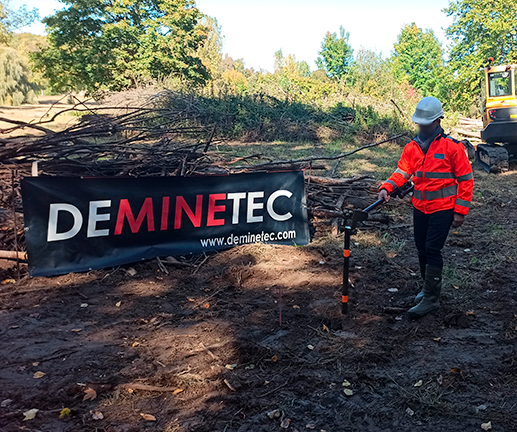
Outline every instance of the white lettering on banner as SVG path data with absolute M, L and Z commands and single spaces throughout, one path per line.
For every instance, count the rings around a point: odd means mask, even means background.
M 265 220 L 263 214 L 264 207 L 271 218 L 276 221 L 283 222 L 293 218 L 291 211 L 281 215 L 275 211 L 274 206 L 276 200 L 281 197 L 291 198 L 294 194 L 288 190 L 277 190 L 268 197 L 264 203 L 265 191 L 227 193 L 226 199 L 233 202 L 231 215 L 231 224 L 238 225 L 240 222 L 241 202 L 248 201 L 244 204 L 246 212 L 246 224 L 261 223 Z M 47 237 L 48 242 L 67 240 L 72 238 L 79 233 L 83 225 L 83 215 L 77 207 L 71 204 L 63 203 L 50 204 Z M 101 229 L 97 228 L 98 223 L 110 221 L 112 216 L 110 212 L 98 213 L 99 209 L 112 207 L 112 200 L 95 200 L 88 203 L 86 238 L 109 236 L 111 231 L 107 228 Z M 143 216 L 154 219 L 153 205 L 152 198 L 148 197 L 141 208 L 129 208 L 129 216 L 126 215 L 133 233 L 137 232 L 142 228 Z M 203 210 L 214 194 L 208 196 L 208 199 L 198 194 L 196 209 L 187 214 L 192 222 L 194 217 L 198 222 L 194 226 L 199 227 L 201 223 L 201 215 Z M 68 231 L 57 233 L 60 212 L 69 212 L 73 218 L 73 226 Z M 168 212 L 162 211 L 162 230 L 167 229 L 167 223 L 164 224 L 163 219 L 167 222 Z M 115 203 L 116 211 L 119 216 L 123 208 L 120 204 Z M 266 238 L 257 241 L 267 241 L 270 236 L 266 234 Z M 222 219 L 217 219 L 223 224 L 229 222 Z M 165 196 L 168 207 L 170 198 Z M 128 204 L 127 199 L 119 201 Z M 176 206 L 176 220 L 178 217 L 178 211 Z M 208 204 L 208 212 L 210 212 L 210 204 Z M 149 207 L 144 206 L 149 201 Z M 121 221 L 124 222 L 124 212 Z M 117 222 L 121 219 L 117 216 Z M 176 199 L 184 198 L 180 196 Z M 182 206 L 180 209 L 180 219 Z M 134 229 L 132 223 L 136 225 Z
M 283 215 L 276 213 L 273 208 L 274 202 L 279 196 L 286 196 L 287 198 L 291 198 L 292 192 L 285 190 L 279 190 L 271 194 L 267 202 L 267 211 L 272 218 L 277 221 L 286 221 L 292 218 L 292 214 L 289 212 Z
M 259 192 L 249 192 L 248 195 L 247 218 L 247 223 L 258 223 L 263 222 L 263 216 L 254 216 L 254 210 L 258 210 L 263 209 L 264 205 L 263 203 L 255 203 L 255 198 L 264 198 L 264 191 Z
M 98 215 L 97 210 L 101 208 L 111 207 L 111 200 L 100 200 L 98 201 L 91 201 L 89 204 L 89 213 L 87 233 L 87 238 L 92 237 L 109 236 L 109 229 L 96 229 L 97 222 L 110 220 L 110 214 L 108 213 Z
M 71 204 L 61 203 L 54 204 L 50 204 L 48 228 L 47 233 L 47 242 L 66 240 L 75 236 L 81 229 L 83 222 L 83 217 L 79 209 Z M 61 211 L 66 211 L 73 215 L 74 221 L 72 228 L 64 233 L 57 233 L 57 229 L 59 213 Z
M 238 224 L 239 222 L 239 216 L 240 202 L 241 200 L 246 198 L 246 193 L 242 192 L 240 193 L 228 193 L 227 195 L 227 199 L 232 200 L 233 200 L 233 207 L 232 224 Z

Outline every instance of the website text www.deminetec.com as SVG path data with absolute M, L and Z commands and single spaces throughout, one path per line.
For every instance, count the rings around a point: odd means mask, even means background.
M 241 235 L 237 236 L 232 234 L 228 237 L 224 237 L 201 239 L 200 240 L 202 247 L 229 246 L 274 241 L 290 240 L 296 238 L 296 230 L 291 230 L 289 231 L 283 231 L 275 233 L 263 233 Z

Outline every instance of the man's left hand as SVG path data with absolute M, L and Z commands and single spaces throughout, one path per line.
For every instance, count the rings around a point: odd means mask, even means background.
M 457 228 L 463 225 L 465 219 L 465 215 L 457 213 L 454 213 L 454 219 L 452 225 L 455 228 Z

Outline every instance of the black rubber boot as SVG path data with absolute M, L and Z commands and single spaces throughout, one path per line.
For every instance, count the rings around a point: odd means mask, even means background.
M 420 291 L 415 297 L 414 301 L 416 302 L 414 303 L 419 303 L 423 298 L 424 297 L 424 293 L 425 281 L 423 286 L 421 290 Z
M 424 294 L 422 299 L 418 305 L 410 309 L 408 312 L 411 318 L 417 318 L 423 316 L 440 308 L 439 299 L 442 286 L 442 269 L 436 267 L 426 266 L 426 276 L 424 288 Z
M 424 296 L 424 291 L 426 275 L 426 265 L 425 260 L 419 257 L 419 263 L 421 274 L 423 281 L 422 287 L 420 291 L 416 296 L 415 299 L 415 303 L 419 303 L 422 299 Z

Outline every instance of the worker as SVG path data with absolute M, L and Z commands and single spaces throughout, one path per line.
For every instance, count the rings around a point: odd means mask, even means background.
M 389 202 L 391 192 L 413 178 L 415 188 L 412 200 L 414 208 L 414 235 L 419 261 L 421 274 L 424 281 L 423 288 L 415 298 L 418 304 L 409 310 L 409 316 L 416 319 L 440 308 L 439 299 L 441 293 L 443 261 L 441 253 L 451 226 L 458 228 L 463 224 L 471 203 L 474 183 L 472 168 L 463 144 L 445 134 L 441 126 L 441 120 L 444 116 L 441 102 L 433 97 L 426 97 L 419 102 L 412 120 L 418 125 L 419 135 L 405 146 L 396 171 L 380 186 L 379 198 Z

